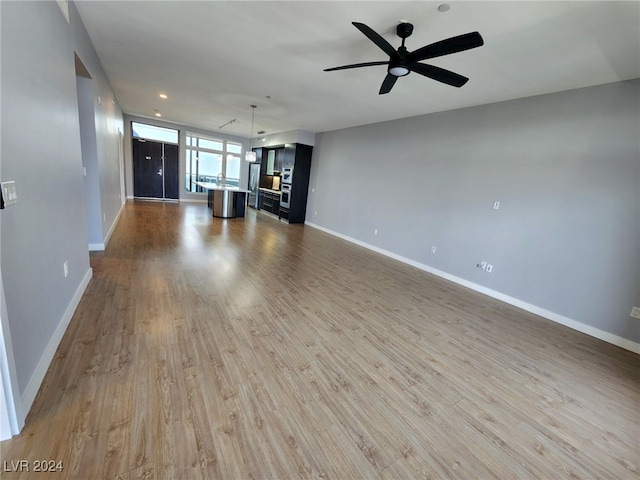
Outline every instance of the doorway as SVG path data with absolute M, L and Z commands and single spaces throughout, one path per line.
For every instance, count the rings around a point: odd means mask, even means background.
M 83 173 L 84 199 L 87 228 L 88 249 L 91 251 L 104 250 L 104 240 L 102 203 L 100 185 L 100 168 L 98 160 L 98 151 L 95 118 L 96 114 L 94 103 L 95 93 L 93 80 L 78 55 L 74 53 L 75 62 L 77 98 Z
M 134 198 L 169 200 L 179 200 L 179 176 L 178 145 L 139 138 L 132 138 L 132 145 Z

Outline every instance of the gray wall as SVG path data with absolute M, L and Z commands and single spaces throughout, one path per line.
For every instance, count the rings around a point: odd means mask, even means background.
M 635 80 L 317 134 L 313 157 L 307 221 L 318 226 L 568 318 L 635 342 L 640 341 L 640 322 L 628 316 L 633 305 L 640 305 L 640 161 L 639 132 L 640 82 Z M 475 266 L 484 259 L 495 267 L 490 275 Z M 493 201 L 501 201 L 500 210 L 492 210 Z M 430 253 L 430 246 L 437 246 L 436 254 Z
M 21 396 L 38 380 L 47 349 L 90 271 L 83 187 L 82 163 L 74 56 L 76 51 L 94 79 L 96 93 L 103 96 L 103 107 L 96 106 L 96 118 L 98 158 L 103 170 L 100 176 L 102 207 L 107 216 L 107 226 L 116 219 L 121 204 L 118 172 L 118 128 L 122 129 L 122 115 L 104 76 L 74 5 L 70 4 L 71 22 L 67 22 L 55 2 L 0 2 L 2 75 L 1 138 L 2 180 L 16 180 L 18 203 L 2 211 L 0 215 L 2 241 L 0 254 L 8 320 L 18 384 Z M 63 264 L 69 262 L 69 277 L 64 277 Z

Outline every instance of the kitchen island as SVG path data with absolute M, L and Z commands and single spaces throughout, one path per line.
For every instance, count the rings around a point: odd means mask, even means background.
M 223 185 L 213 182 L 195 182 L 195 184 L 207 190 L 208 194 L 208 205 L 212 212 L 212 216 L 222 218 L 229 218 L 244 217 L 245 213 L 246 196 L 248 190 L 236 186 L 228 185 Z

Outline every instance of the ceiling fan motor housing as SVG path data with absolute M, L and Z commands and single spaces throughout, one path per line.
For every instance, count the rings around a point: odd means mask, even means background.
M 409 62 L 407 58 L 408 51 L 404 45 L 405 39 L 409 37 L 412 33 L 414 28 L 412 24 L 407 22 L 402 22 L 397 25 L 396 33 L 402 40 L 402 44 L 398 49 L 396 54 L 391 56 L 389 62 L 388 73 L 396 77 L 400 77 L 408 75 L 410 73 Z
M 403 22 L 399 23 L 396 30 L 398 37 L 405 39 L 409 37 L 412 34 L 414 26 L 410 23 L 406 22 Z

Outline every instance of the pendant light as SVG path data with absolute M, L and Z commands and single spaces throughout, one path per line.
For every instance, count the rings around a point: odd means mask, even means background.
M 255 162 L 257 159 L 257 154 L 252 149 L 253 131 L 254 125 L 254 121 L 255 109 L 258 107 L 255 105 L 250 105 L 252 109 L 252 116 L 251 131 L 250 144 L 250 148 L 245 154 L 245 160 L 248 162 Z
M 228 152 L 228 144 L 233 138 L 233 123 L 237 121 L 237 119 L 232 119 L 219 127 L 220 131 L 222 132 L 221 135 L 223 141 L 225 141 L 225 137 L 223 130 L 222 130 L 225 126 L 230 125 L 230 131 L 229 138 L 226 142 L 227 146 L 226 149 Z M 227 153 L 226 157 L 226 161 L 231 163 L 234 159 L 234 155 L 230 153 Z

